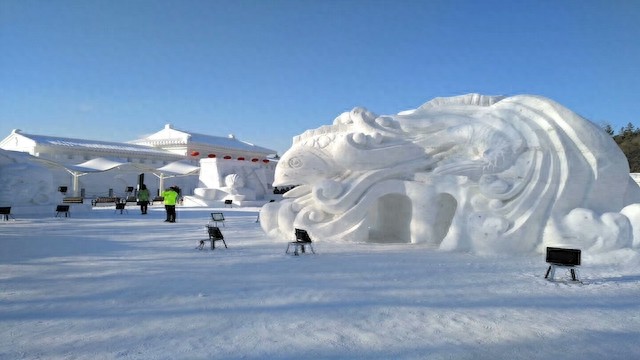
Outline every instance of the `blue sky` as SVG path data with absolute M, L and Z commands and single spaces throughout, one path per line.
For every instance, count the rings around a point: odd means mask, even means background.
M 233 133 L 240 139 L 283 152 L 290 147 L 292 136 L 329 123 L 342 112 L 361 105 L 378 114 L 390 114 L 416 107 L 433 98 L 475 92 L 494 95 L 536 94 L 548 97 L 597 123 L 609 122 L 616 130 L 630 122 L 640 127 L 640 1 L 544 1 L 334 0 L 231 0 L 227 1 L 165 0 L 0 0 L 0 139 L 16 127 L 30 133 L 126 142 L 159 130 L 168 122 L 183 130 L 223 136 Z

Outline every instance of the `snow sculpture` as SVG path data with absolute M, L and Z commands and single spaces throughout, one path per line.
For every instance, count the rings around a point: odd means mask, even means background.
M 51 172 L 44 167 L 33 163 L 25 162 L 24 156 L 19 159 L 12 159 L 14 162 L 19 160 L 22 162 L 8 163 L 0 166 L 0 206 L 22 206 L 47 205 L 55 203 L 59 201 L 60 196 L 55 190 L 53 184 L 53 178 Z
M 276 168 L 274 186 L 298 186 L 284 195 L 285 201 L 265 205 L 260 213 L 261 226 L 270 236 L 289 239 L 297 228 L 305 228 L 315 240 L 331 241 L 423 243 L 440 249 L 473 251 L 479 253 L 541 251 L 545 246 L 561 244 L 596 250 L 607 250 L 639 245 L 632 237 L 634 230 L 627 216 L 619 211 L 626 205 L 640 201 L 640 190 L 630 177 L 627 160 L 610 136 L 592 123 L 549 99 L 533 96 L 498 97 L 470 94 L 451 98 L 437 98 L 414 110 L 387 116 L 378 116 L 362 108 L 356 108 L 337 117 L 331 125 L 308 131 L 294 138 L 293 145 L 283 156 Z M 640 209 L 628 209 L 634 220 L 640 218 Z
M 199 180 L 199 187 L 194 190 L 195 196 L 191 199 L 205 205 L 212 205 L 215 201 L 232 200 L 236 204 L 251 204 L 254 202 L 264 203 L 265 196 L 269 193 L 269 185 L 273 180 L 273 169 L 271 165 L 256 161 L 205 159 L 200 159 L 201 166 Z
M 238 174 L 234 173 L 226 176 L 225 179 L 225 185 L 227 186 L 221 188 L 221 190 L 225 191 L 229 194 L 233 195 L 237 197 L 240 196 L 244 199 L 251 200 L 256 200 L 256 195 L 254 190 L 245 186 L 245 182 L 244 177 Z

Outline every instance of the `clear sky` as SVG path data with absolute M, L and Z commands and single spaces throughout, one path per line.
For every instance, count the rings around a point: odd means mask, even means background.
M 29 133 L 126 142 L 160 130 L 167 122 L 183 130 L 223 136 L 233 133 L 240 139 L 283 152 L 290 147 L 292 137 L 306 130 L 331 123 L 338 114 L 361 105 L 378 114 L 391 114 L 416 107 L 433 98 L 475 92 L 494 95 L 534 94 L 549 97 L 598 124 L 609 122 L 616 130 L 630 122 L 640 127 L 640 0 L 565 1 L 345 0 L 0 0 L 0 140 L 17 127 Z

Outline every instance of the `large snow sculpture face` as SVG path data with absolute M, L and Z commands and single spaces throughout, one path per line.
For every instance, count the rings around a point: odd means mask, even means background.
M 340 115 L 332 125 L 310 130 L 294 138 L 293 146 L 284 154 L 276 169 L 274 186 L 298 186 L 286 194 L 284 201 L 265 205 L 260 216 L 262 227 L 271 236 L 290 239 L 294 228 L 305 228 L 317 240 L 342 240 L 364 242 L 391 242 L 426 243 L 438 248 L 491 252 L 495 249 L 518 252 L 531 251 L 545 244 L 558 244 L 577 237 L 573 223 L 563 220 L 574 208 L 587 208 L 600 213 L 621 210 L 629 191 L 638 193 L 637 186 L 629 188 L 628 166 L 624 156 L 607 134 L 591 123 L 550 100 L 534 96 L 494 97 L 471 94 L 459 97 L 434 99 L 414 111 L 398 115 L 378 116 L 360 107 Z

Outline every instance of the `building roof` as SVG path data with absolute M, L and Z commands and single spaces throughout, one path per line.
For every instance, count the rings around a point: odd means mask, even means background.
M 175 128 L 170 124 L 166 124 L 164 128 L 160 131 L 141 139 L 136 140 L 129 142 L 135 144 L 153 144 L 157 146 L 162 145 L 202 145 L 231 150 L 258 153 L 266 155 L 276 154 L 277 151 L 263 147 L 258 146 L 251 143 L 236 139 L 234 135 L 230 135 L 226 137 L 208 135 L 184 131 Z
M 33 141 L 38 145 L 42 146 L 63 147 L 86 150 L 105 151 L 112 151 L 144 154 L 157 156 L 161 155 L 166 156 L 174 156 L 176 155 L 164 150 L 142 145 L 126 143 L 81 139 L 32 134 L 28 134 L 17 129 L 12 131 L 12 135 L 17 134 Z
M 208 135 L 175 129 L 168 123 L 162 130 L 144 138 L 128 142 L 115 142 L 32 134 L 25 133 L 18 129 L 13 130 L 11 134 L 0 143 L 9 143 L 9 139 L 18 136 L 31 140 L 38 146 L 49 146 L 57 148 L 67 148 L 77 150 L 126 153 L 131 153 L 139 155 L 158 156 L 177 158 L 181 156 L 167 149 L 176 146 L 213 148 L 223 150 L 246 152 L 267 156 L 278 153 L 276 151 L 236 139 L 232 134 L 226 137 Z

